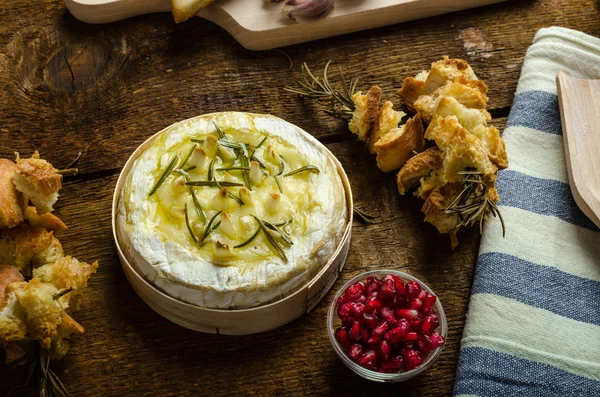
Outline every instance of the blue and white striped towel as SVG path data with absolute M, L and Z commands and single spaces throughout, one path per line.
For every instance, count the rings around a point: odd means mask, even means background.
M 455 388 L 455 396 L 562 396 L 600 396 L 600 231 L 578 208 L 571 195 L 567 177 L 555 77 L 562 70 L 575 77 L 600 79 L 600 40 L 582 33 L 561 28 L 547 28 L 539 31 L 527 53 L 513 106 L 503 135 L 509 156 L 510 168 L 499 173 L 497 185 L 501 198 L 499 206 L 507 225 L 506 238 L 502 238 L 498 218 L 488 221 L 483 235 L 461 349 Z

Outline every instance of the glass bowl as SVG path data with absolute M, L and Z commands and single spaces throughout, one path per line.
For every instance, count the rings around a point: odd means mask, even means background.
M 419 366 L 412 370 L 396 373 L 383 373 L 364 368 L 352 360 L 347 354 L 336 338 L 335 333 L 336 328 L 341 325 L 341 321 L 337 315 L 338 300 L 345 290 L 358 281 L 363 281 L 370 276 L 381 278 L 387 275 L 396 275 L 406 282 L 415 281 L 419 283 L 423 289 L 431 294 L 436 295 L 428 286 L 418 279 L 408 274 L 394 270 L 383 269 L 366 272 L 359 275 L 346 282 L 338 291 L 334 297 L 328 312 L 327 323 L 329 338 L 334 350 L 343 363 L 354 372 L 360 376 L 371 381 L 392 383 L 405 381 L 416 376 L 431 366 L 440 355 L 444 345 L 432 350 Z M 447 319 L 442 304 L 437 298 L 432 310 L 438 315 L 440 324 L 436 331 L 445 338 L 447 337 Z

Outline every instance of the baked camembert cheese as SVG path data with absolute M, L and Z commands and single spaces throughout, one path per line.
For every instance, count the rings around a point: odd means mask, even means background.
M 255 307 L 285 297 L 309 281 L 328 261 L 337 249 L 348 221 L 345 191 L 332 156 L 322 145 L 292 125 L 274 116 L 230 112 L 198 117 L 178 123 L 157 134 L 132 165 L 121 191 L 117 221 L 118 238 L 125 255 L 136 271 L 155 286 L 174 298 L 206 308 L 230 309 Z

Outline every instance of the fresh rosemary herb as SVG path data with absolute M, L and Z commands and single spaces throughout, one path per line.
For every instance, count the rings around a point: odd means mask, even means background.
M 191 182 L 186 182 L 186 185 L 191 186 L 199 186 L 220 187 L 239 187 L 244 186 L 244 184 L 235 182 L 221 181 L 189 181 Z
M 278 155 L 279 162 L 278 167 L 278 172 L 276 175 L 278 176 L 283 174 L 285 169 L 285 161 L 281 155 Z
M 68 287 L 70 288 L 66 288 L 60 291 L 59 291 L 53 295 L 53 300 L 57 300 L 61 298 L 63 296 L 73 291 L 75 289 L 72 287 Z
M 244 171 L 248 171 L 251 169 L 248 167 L 233 166 L 231 167 L 226 167 L 218 168 L 215 170 L 220 171 L 235 171 L 239 170 Z
M 60 397 L 68 397 L 69 394 L 64 385 L 50 367 L 50 359 L 48 351 L 42 348 L 38 345 L 33 352 L 9 364 L 9 365 L 14 366 L 26 365 L 26 369 L 23 378 L 22 384 L 10 390 L 9 395 L 18 390 L 29 387 L 34 376 L 39 379 L 38 385 L 40 396 L 51 397 L 59 396 Z
M 187 228 L 195 244 L 196 242 L 197 244 L 197 239 L 192 229 L 190 224 L 189 219 L 187 208 L 187 203 L 185 203 L 184 206 L 185 220 Z
M 281 237 L 288 245 L 292 245 L 294 244 L 290 236 L 285 232 L 275 225 L 272 224 L 266 221 L 263 221 L 266 227 L 278 233 Z
M 245 205 L 244 204 L 244 202 L 240 199 L 242 198 L 237 197 L 234 193 L 230 192 L 228 192 L 228 196 L 235 201 L 241 206 Z
M 253 234 L 251 237 L 242 243 L 233 247 L 235 249 L 244 247 L 248 245 L 257 237 L 261 230 L 260 226 Z
M 292 221 L 291 219 L 289 220 L 273 224 L 274 226 L 281 227 L 285 227 L 293 222 Z
M 347 83 L 345 78 L 340 68 L 340 79 L 343 87 L 342 90 L 337 90 L 332 87 L 328 75 L 328 70 L 332 61 L 330 59 L 325 66 L 322 77 L 316 77 L 305 62 L 302 66 L 303 79 L 298 81 L 300 87 L 296 88 L 285 85 L 284 90 L 308 99 L 313 100 L 322 105 L 327 107 L 326 113 L 348 120 L 352 119 L 352 114 L 356 108 L 353 97 L 359 79 L 354 79 Z
M 274 239 L 265 225 L 262 220 L 257 217 L 253 215 L 252 216 L 257 222 L 260 228 L 266 236 L 267 240 L 276 252 L 282 259 L 286 263 L 288 263 L 288 259 L 283 249 L 279 243 Z
M 206 141 L 203 139 L 202 139 L 191 138 L 190 141 L 198 144 L 202 144 Z
M 168 165 L 167 167 L 161 176 L 157 181 L 154 186 L 151 190 L 149 194 L 149 196 L 151 196 L 155 193 L 165 180 L 175 167 L 175 165 L 178 161 L 179 157 L 178 155 L 175 155 Z
M 214 120 L 211 120 L 213 124 L 214 125 L 216 130 L 219 137 L 219 139 L 221 139 L 225 138 L 225 134 L 224 133 L 219 126 Z
M 194 143 L 194 144 L 188 153 L 184 158 L 178 168 L 183 168 L 193 153 L 193 152 L 197 146 L 198 145 Z
M 191 166 L 183 169 L 183 171 L 188 172 L 197 168 L 197 166 L 193 165 L 195 166 Z
M 201 221 L 205 224 L 206 220 L 205 214 L 195 193 L 194 189 L 190 186 L 188 186 L 188 189 L 192 197 L 193 202 L 197 213 Z
M 216 158 L 212 160 L 209 165 L 208 170 L 207 180 L 209 181 L 213 181 L 214 177 L 214 167 L 216 160 Z
M 203 242 L 221 223 L 220 221 L 218 222 L 213 226 L 213 224 L 218 216 L 223 212 L 219 211 L 212 217 L 207 225 L 203 234 L 199 241 L 199 242 Z
M 217 141 L 219 145 L 229 148 L 234 149 L 241 149 L 241 144 L 239 143 L 230 141 L 224 138 L 222 138 Z
M 304 172 L 311 172 L 320 173 L 320 172 L 319 168 L 315 166 L 309 165 L 310 166 L 305 166 L 292 171 L 284 175 L 285 176 L 291 176 Z
M 75 159 L 69 163 L 70 164 L 66 166 L 65 169 L 70 169 L 80 158 L 82 154 L 82 152 L 78 152 L 78 153 Z
M 258 149 L 262 146 L 262 144 L 266 141 L 267 137 L 264 137 L 259 143 L 253 150 L 251 156 L 250 154 L 250 159 L 253 160 L 257 160 L 254 157 L 254 155 Z
M 373 220 L 377 217 L 364 211 L 356 207 L 354 207 L 353 211 L 359 220 L 366 224 L 373 224 Z
M 242 167 L 250 169 L 250 162 L 247 149 L 244 143 L 240 143 L 240 159 L 241 165 Z M 249 171 L 242 171 L 242 175 L 244 182 L 244 183 L 248 189 L 252 190 L 249 175 Z
M 499 210 L 495 203 L 488 198 L 488 186 L 483 180 L 483 174 L 478 171 L 467 170 L 458 173 L 462 176 L 462 190 L 448 207 L 444 209 L 444 213 L 449 214 L 457 213 L 461 220 L 456 228 L 457 232 L 460 228 L 471 226 L 478 222 L 481 234 L 483 230 L 483 221 L 488 211 L 495 217 L 498 216 L 500 220 L 502 229 L 503 237 L 506 235 L 505 223 Z
M 283 193 L 282 187 L 278 177 L 276 174 L 275 176 L 273 176 L 274 179 L 277 185 L 278 189 L 280 193 Z

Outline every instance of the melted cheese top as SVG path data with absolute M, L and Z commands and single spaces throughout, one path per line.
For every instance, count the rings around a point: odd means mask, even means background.
M 347 221 L 345 192 L 335 165 L 326 150 L 319 144 L 298 132 L 291 124 L 272 116 L 231 112 L 187 120 L 172 126 L 158 135 L 132 166 L 122 190 L 118 218 L 119 238 L 129 261 L 142 276 L 174 298 L 209 308 L 234 308 L 253 307 L 285 297 L 310 280 L 329 259 L 339 245 Z M 166 175 L 159 187 L 155 188 L 162 175 Z M 174 171 L 166 172 L 172 164 Z

